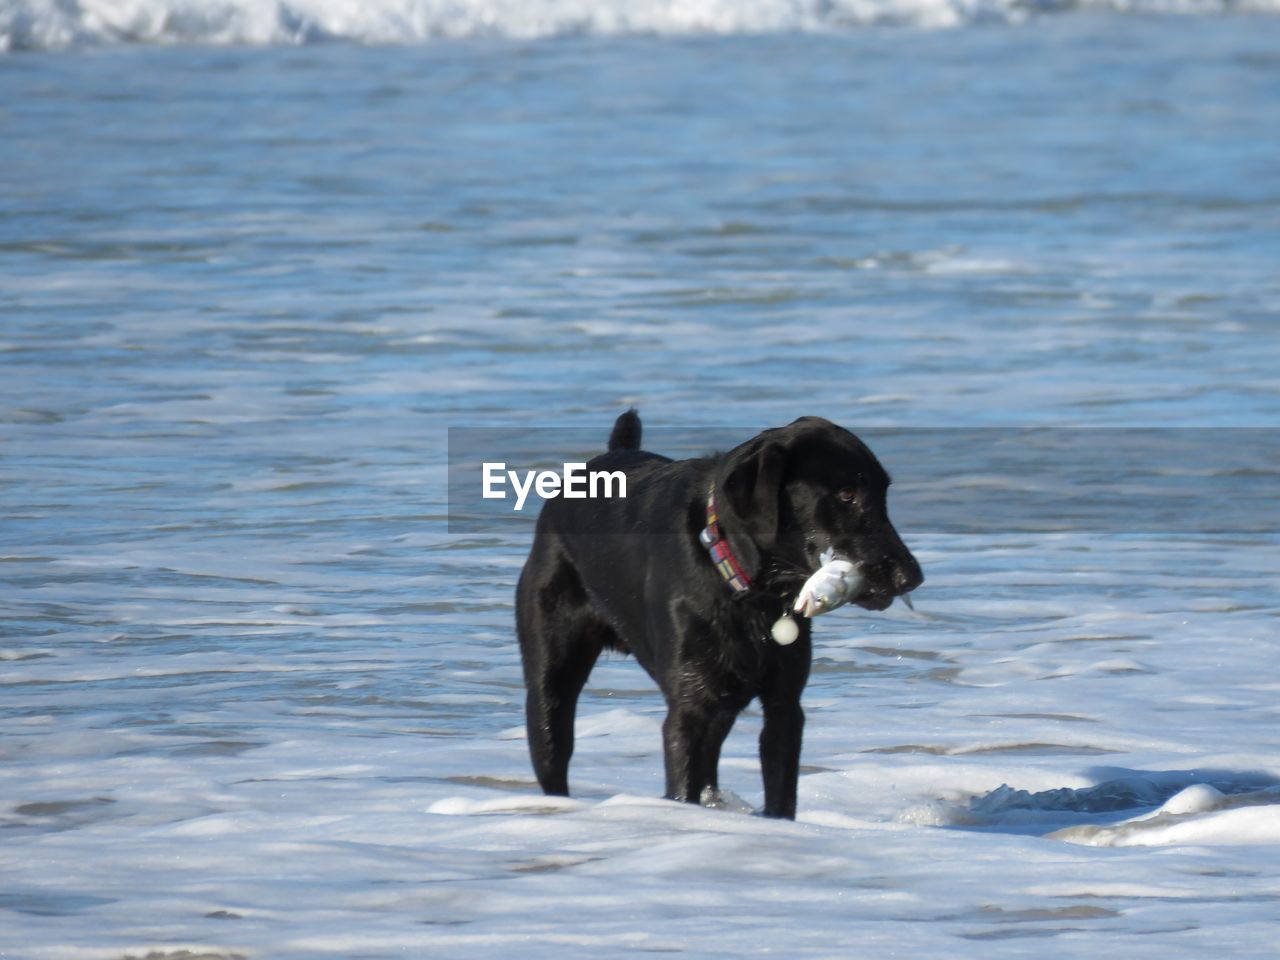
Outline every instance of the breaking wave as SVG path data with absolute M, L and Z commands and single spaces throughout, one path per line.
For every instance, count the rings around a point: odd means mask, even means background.
M 907 810 L 901 817 L 905 823 L 1034 834 L 1072 843 L 1097 846 L 1153 846 L 1189 843 L 1260 844 L 1280 843 L 1280 785 L 1272 775 L 1251 772 L 1199 771 L 1148 772 L 1116 770 L 1119 776 L 1086 788 L 1062 788 L 1032 792 L 1003 785 L 985 795 L 973 797 L 968 804 L 939 801 Z
M 573 35 L 694 35 L 834 32 L 874 25 L 944 28 L 984 22 L 1018 23 L 1042 15 L 1078 10 L 1184 14 L 1280 13 L 1280 0 L 0 0 L 0 50 L 57 50 L 98 45 L 149 44 L 279 45 L 340 40 L 368 44 L 407 44 L 446 38 L 540 38 Z

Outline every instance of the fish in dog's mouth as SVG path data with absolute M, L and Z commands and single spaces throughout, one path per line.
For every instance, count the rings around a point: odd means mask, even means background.
M 868 583 L 861 564 L 856 563 L 828 548 L 822 552 L 819 559 L 821 566 L 804 583 L 793 605 L 793 612 L 811 618 L 829 612 L 849 602 L 868 610 L 881 611 L 890 607 L 897 598 L 914 612 L 914 605 L 909 590 L 902 592 L 880 589 Z
M 858 565 L 842 557 L 837 557 L 833 549 L 828 548 L 819 556 L 821 566 L 805 581 L 793 605 L 793 611 L 810 618 L 829 612 L 849 602 L 862 588 L 864 579 Z

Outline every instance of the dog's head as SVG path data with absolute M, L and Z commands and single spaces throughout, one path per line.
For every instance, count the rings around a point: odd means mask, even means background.
M 828 549 L 859 566 L 863 587 L 852 601 L 868 609 L 882 610 L 923 583 L 921 568 L 888 519 L 887 504 L 888 475 L 869 448 L 850 432 L 822 418 L 804 417 L 783 428 L 768 430 L 729 452 L 721 463 L 715 480 L 719 508 L 729 540 L 752 578 L 766 590 L 797 587 L 821 566 L 820 555 Z

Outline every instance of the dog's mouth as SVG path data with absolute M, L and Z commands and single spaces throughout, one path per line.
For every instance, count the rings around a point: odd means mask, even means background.
M 875 591 L 870 591 L 862 594 L 853 601 L 857 606 L 873 611 L 882 611 L 891 606 L 895 598 L 894 594 Z
M 896 600 L 900 600 L 909 609 L 914 611 L 914 605 L 909 592 L 901 593 L 879 590 L 870 590 L 853 599 L 854 604 L 868 610 L 875 611 L 882 611 L 889 608 Z

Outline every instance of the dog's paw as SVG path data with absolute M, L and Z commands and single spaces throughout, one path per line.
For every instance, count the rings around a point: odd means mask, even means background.
M 704 788 L 700 797 L 700 804 L 704 807 L 711 809 L 724 810 L 737 813 L 752 814 L 756 812 L 754 807 L 731 790 L 707 788 Z

